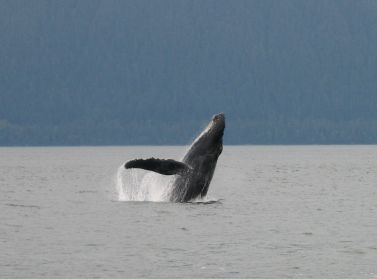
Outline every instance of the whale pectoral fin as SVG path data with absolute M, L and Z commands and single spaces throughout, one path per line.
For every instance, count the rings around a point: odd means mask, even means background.
M 137 159 L 129 161 L 125 164 L 125 169 L 135 168 L 139 168 L 156 172 L 165 175 L 173 175 L 178 174 L 182 175 L 190 171 L 191 169 L 187 164 L 177 161 L 170 159 L 162 159 L 151 158 L 147 159 Z

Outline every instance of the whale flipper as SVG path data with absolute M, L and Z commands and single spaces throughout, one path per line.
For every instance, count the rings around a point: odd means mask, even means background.
M 150 158 L 148 159 L 137 159 L 129 161 L 125 164 L 125 169 L 135 168 L 139 168 L 147 170 L 152 171 L 165 175 L 172 175 L 179 174 L 181 175 L 189 172 L 191 169 L 187 164 L 177 161 L 170 159 L 162 159 Z

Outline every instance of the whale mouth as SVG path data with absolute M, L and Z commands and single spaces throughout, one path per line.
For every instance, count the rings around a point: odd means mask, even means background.
M 223 128 L 225 128 L 225 114 L 224 113 L 221 113 L 214 115 L 212 119 L 212 122 L 217 125 L 222 126 L 220 127 L 224 126 Z
M 219 123 L 217 122 L 221 122 L 225 123 L 225 115 L 224 113 L 221 113 L 214 115 L 212 119 L 214 122 Z
M 224 113 L 220 113 L 215 115 L 214 115 L 212 119 L 211 127 L 210 131 L 211 130 L 215 133 L 220 135 L 221 136 L 222 136 L 225 128 L 225 115 Z
M 223 134 L 224 134 L 225 124 L 225 115 L 224 113 L 221 113 L 214 115 L 212 119 L 208 125 L 203 131 L 197 138 L 194 143 L 199 140 L 203 137 L 207 138 L 210 137 L 214 139 L 222 138 Z
M 222 138 L 224 133 L 225 125 L 225 115 L 224 113 L 221 113 L 214 115 L 212 119 L 204 130 L 197 137 L 192 144 L 190 148 L 195 148 L 196 145 L 200 143 L 206 141 L 212 144 L 216 142 L 221 143 L 222 143 Z

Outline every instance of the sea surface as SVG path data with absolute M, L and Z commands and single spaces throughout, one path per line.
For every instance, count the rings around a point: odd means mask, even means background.
M 156 176 L 143 180 L 146 171 L 130 171 L 119 168 L 125 161 L 135 158 L 158 157 L 179 159 L 184 154 L 186 147 L 92 147 L 0 148 L 0 278 L 303 278 L 377 278 L 377 146 L 225 146 L 206 199 L 192 203 L 169 203 L 159 199 L 156 189 L 163 186 L 165 177 L 155 184 Z M 144 188 L 144 195 L 126 195 L 149 181 L 154 189 Z

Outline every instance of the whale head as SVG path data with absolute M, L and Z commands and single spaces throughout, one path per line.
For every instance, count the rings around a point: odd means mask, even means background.
M 222 148 L 223 138 L 225 126 L 225 113 L 220 113 L 213 116 L 212 119 L 207 126 L 195 140 L 190 149 L 196 153 L 196 154 L 200 153 L 204 155 L 214 155 L 218 156 L 222 153 Z
M 211 136 L 216 140 L 221 140 L 222 142 L 222 138 L 224 134 L 225 124 L 225 115 L 224 113 L 220 113 L 215 115 L 214 115 L 211 122 L 209 124 L 210 128 L 208 132 L 209 132 L 210 136 Z

